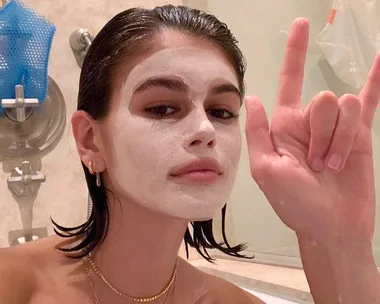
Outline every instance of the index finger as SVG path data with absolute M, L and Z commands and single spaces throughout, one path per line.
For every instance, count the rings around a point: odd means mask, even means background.
M 286 52 L 284 61 L 280 76 L 278 96 L 278 105 L 293 107 L 300 107 L 304 73 L 304 68 L 308 46 L 309 32 L 309 23 L 307 19 L 303 18 L 297 18 L 292 24 L 290 28 L 288 42 L 287 40 Z
M 380 96 L 380 54 L 377 54 L 368 76 L 367 80 L 362 90 L 359 95 L 359 98 L 362 104 L 362 109 L 361 118 L 363 123 L 370 128 L 372 127 L 372 123 L 375 112 L 379 102 Z

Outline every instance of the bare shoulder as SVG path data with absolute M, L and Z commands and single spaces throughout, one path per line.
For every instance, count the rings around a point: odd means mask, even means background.
M 35 288 L 34 270 L 31 259 L 18 248 L 14 247 L 15 248 L 4 248 L 0 249 L 0 304 L 14 303 L 17 304 L 26 304 L 30 302 Z M 24 247 L 21 244 L 20 247 Z
M 46 249 L 49 247 L 53 248 L 52 244 L 55 239 L 51 237 L 48 237 L 43 240 L 7 248 L 0 248 L 0 304 L 7 304 L 11 303 L 18 304 L 28 304 L 32 302 L 32 298 L 38 287 L 38 272 L 41 266 L 42 261 L 50 253 Z
M 229 304 L 233 303 L 240 304 L 265 304 L 263 301 L 235 285 L 221 278 L 208 274 L 189 264 L 187 266 L 186 276 L 191 279 L 187 281 L 187 286 L 191 282 L 197 282 L 197 286 L 192 286 L 193 289 L 199 291 L 198 295 L 194 298 L 192 303 L 201 304 Z

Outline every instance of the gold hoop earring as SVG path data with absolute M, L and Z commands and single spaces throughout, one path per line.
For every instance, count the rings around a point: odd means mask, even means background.
M 92 174 L 93 176 L 94 172 L 92 168 L 92 162 L 90 161 L 88 165 L 88 167 L 90 174 Z
M 100 174 L 98 171 L 96 174 L 96 183 L 97 187 L 100 187 L 101 185 L 101 179 Z

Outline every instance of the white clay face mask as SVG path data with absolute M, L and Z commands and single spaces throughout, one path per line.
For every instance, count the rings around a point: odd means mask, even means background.
M 213 218 L 229 198 L 235 178 L 241 150 L 241 136 L 238 122 L 225 122 L 211 118 L 206 111 L 205 100 L 213 83 L 230 83 L 238 88 L 238 82 L 231 66 L 212 51 L 193 47 L 163 49 L 155 53 L 133 68 L 122 88 L 121 100 L 112 118 L 112 150 L 114 154 L 111 168 L 106 168 L 117 191 L 127 198 L 152 210 L 172 216 L 189 220 L 201 220 Z M 169 103 L 156 94 L 145 94 L 143 104 L 147 107 L 151 104 L 157 105 L 164 104 L 176 107 L 182 107 L 184 114 L 178 118 L 168 119 L 155 119 L 146 115 L 139 115 L 129 110 L 136 90 L 147 79 L 167 76 L 181 79 L 189 89 L 186 95 L 188 105 L 182 104 L 171 97 Z M 213 158 L 223 166 L 223 175 L 214 183 L 205 185 L 196 183 L 180 183 L 170 178 L 169 173 L 174 167 L 199 158 Z M 164 88 L 164 96 L 172 96 L 179 93 L 171 93 L 170 89 Z M 202 144 L 211 141 L 215 143 L 213 147 Z

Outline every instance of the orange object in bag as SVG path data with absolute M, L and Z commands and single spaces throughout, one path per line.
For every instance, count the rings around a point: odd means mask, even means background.
M 355 88 L 361 88 L 364 84 L 376 53 L 380 51 L 380 36 L 376 10 L 376 5 L 378 0 L 335 0 L 325 27 L 316 39 L 317 44 L 321 47 L 322 52 L 339 79 Z

